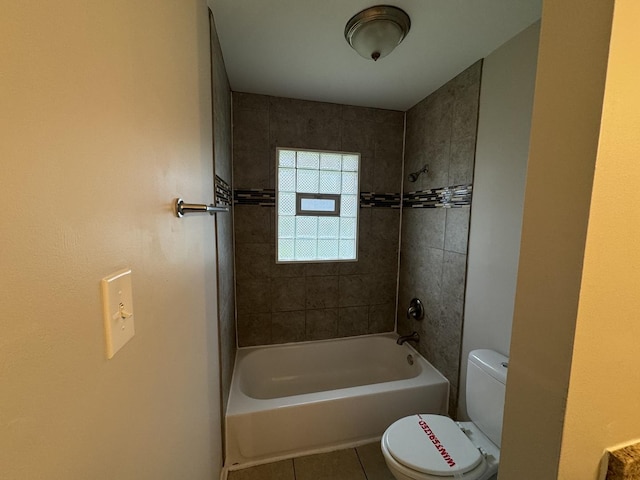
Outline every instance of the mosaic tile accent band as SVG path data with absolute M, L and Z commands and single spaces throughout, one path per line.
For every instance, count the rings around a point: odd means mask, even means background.
M 400 208 L 402 198 L 402 206 L 413 208 L 459 208 L 471 205 L 472 185 L 468 184 L 421 191 L 409 192 L 402 197 L 399 193 L 388 193 L 360 192 L 360 208 Z M 275 206 L 275 189 L 239 189 L 234 191 L 234 204 L 241 205 L 253 205 L 271 207 Z
M 403 207 L 416 208 L 456 208 L 467 207 L 471 205 L 472 193 L 472 184 L 467 184 L 420 191 L 408 192 L 403 199 Z
M 216 206 L 231 206 L 232 200 L 232 191 L 230 185 L 227 183 L 220 177 L 216 175 L 214 185 L 215 183 L 215 196 Z
M 236 189 L 234 192 L 234 204 L 241 205 L 274 206 L 275 206 L 275 189 Z
M 400 208 L 401 204 L 401 195 L 398 193 L 384 193 L 364 192 L 360 192 L 360 208 L 367 208 L 373 207 L 378 208 Z

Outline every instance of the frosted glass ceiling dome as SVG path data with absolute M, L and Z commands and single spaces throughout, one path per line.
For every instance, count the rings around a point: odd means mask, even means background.
M 409 31 L 411 24 L 409 16 L 402 10 L 396 7 L 384 5 L 379 5 L 364 10 L 355 15 L 348 21 L 344 32 L 345 38 L 352 48 L 363 57 L 375 61 L 386 56 L 401 43 Z

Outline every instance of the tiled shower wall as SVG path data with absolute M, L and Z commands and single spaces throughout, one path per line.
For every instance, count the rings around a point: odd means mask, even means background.
M 357 152 L 361 153 L 360 192 L 399 193 L 401 186 L 403 131 L 404 114 L 400 112 L 289 99 L 233 92 L 234 191 L 256 189 L 266 196 L 263 205 L 235 203 L 234 210 L 238 344 L 244 346 L 333 338 L 394 330 L 400 213 L 399 204 L 360 208 L 358 262 L 275 264 L 275 211 L 274 202 L 276 147 L 288 147 Z
M 236 340 L 233 256 L 233 218 L 231 213 L 220 213 L 215 216 L 216 228 L 218 308 L 218 327 L 219 331 L 222 404 L 222 411 L 225 412 L 230 389 L 236 350 Z M 232 165 L 231 110 L 231 92 L 215 26 L 213 15 L 210 14 L 211 42 L 213 117 L 213 131 L 215 175 L 229 185 L 231 184 Z
M 415 330 L 420 334 L 419 351 L 451 382 L 450 415 L 456 414 L 464 300 L 470 207 L 464 206 L 444 207 L 439 204 L 423 208 L 403 208 L 398 315 L 398 334 L 408 334 Z M 428 163 L 429 172 L 420 176 L 416 182 L 404 181 L 405 197 L 410 197 L 409 192 L 423 193 L 430 190 L 464 186 L 470 190 L 473 179 L 481 70 L 480 60 L 409 110 L 407 116 L 405 172 L 415 172 Z M 408 320 L 405 314 L 412 297 L 419 297 L 425 305 L 426 315 L 423 321 Z

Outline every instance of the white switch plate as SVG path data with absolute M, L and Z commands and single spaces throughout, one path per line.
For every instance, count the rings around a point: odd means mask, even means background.
M 133 337 L 135 332 L 134 324 L 131 273 L 131 269 L 126 269 L 115 273 L 102 279 L 103 313 L 105 329 L 106 345 L 106 352 L 109 359 Z

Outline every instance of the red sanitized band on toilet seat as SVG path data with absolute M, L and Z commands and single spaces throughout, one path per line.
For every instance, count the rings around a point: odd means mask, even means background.
M 441 415 L 419 414 L 400 419 L 390 426 L 385 435 L 385 445 L 393 458 L 401 464 L 410 469 L 430 475 L 449 477 L 466 473 L 472 470 L 482 462 L 482 455 L 452 419 Z
M 429 425 L 425 422 L 420 414 L 416 415 L 420 419 L 418 423 L 429 439 L 445 461 L 450 467 L 455 467 L 456 463 L 447 451 L 446 447 L 442 444 Z

